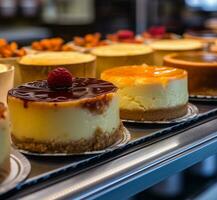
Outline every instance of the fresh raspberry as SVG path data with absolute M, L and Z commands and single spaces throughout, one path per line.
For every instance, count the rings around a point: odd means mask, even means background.
M 119 39 L 130 39 L 134 38 L 134 34 L 133 31 L 127 30 L 121 30 L 117 32 L 117 35 Z
M 72 86 L 72 81 L 73 77 L 72 75 L 67 69 L 59 67 L 59 68 L 54 69 L 53 71 L 49 72 L 47 82 L 48 82 L 48 86 L 52 89 L 64 89 L 68 88 Z

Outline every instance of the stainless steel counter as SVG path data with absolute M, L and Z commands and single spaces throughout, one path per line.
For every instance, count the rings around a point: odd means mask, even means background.
M 19 195 L 25 199 L 69 199 L 73 198 L 82 199 L 123 199 L 131 196 L 159 182 L 167 177 L 188 167 L 217 153 L 217 119 L 214 119 L 191 128 L 180 132 L 180 133 L 141 148 L 110 160 L 93 166 L 87 169 L 86 168 L 70 177 L 65 178 L 56 182 L 27 192 Z M 139 132 L 134 129 L 130 129 L 133 136 L 137 134 L 142 134 L 141 129 Z

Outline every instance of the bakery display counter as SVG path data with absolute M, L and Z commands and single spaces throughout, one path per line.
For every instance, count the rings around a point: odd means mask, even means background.
M 31 164 L 32 169 L 28 178 L 13 190 L 1 196 L 1 198 L 12 199 L 16 198 L 31 199 L 66 199 L 70 198 L 89 199 L 98 199 L 96 198 L 111 199 L 117 197 L 126 198 L 136 194 L 170 176 L 175 173 L 184 169 L 217 153 L 217 105 L 214 103 L 193 103 L 199 108 L 200 114 L 195 118 L 175 125 L 166 125 L 162 126 L 150 124 L 125 124 L 131 134 L 131 139 L 128 144 L 112 150 L 97 155 L 81 156 L 50 157 L 42 156 L 27 156 Z

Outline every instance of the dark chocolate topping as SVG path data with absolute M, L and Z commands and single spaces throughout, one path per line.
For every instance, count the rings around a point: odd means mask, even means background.
M 10 90 L 8 94 L 15 97 L 25 100 L 30 101 L 35 101 L 56 102 L 61 102 L 81 99 L 94 97 L 112 92 L 114 92 L 118 89 L 112 83 L 105 81 L 92 78 L 76 78 L 74 79 L 73 80 L 72 87 L 68 88 L 65 90 L 53 90 L 49 88 L 46 80 L 41 80 L 27 83 L 16 88 Z

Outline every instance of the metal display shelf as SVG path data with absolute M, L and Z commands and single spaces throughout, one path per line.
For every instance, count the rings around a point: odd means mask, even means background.
M 93 156 L 89 158 L 85 158 L 73 159 L 74 165 L 71 165 L 72 161 L 69 158 L 64 161 L 60 158 L 52 162 L 49 158 L 40 160 L 40 158 L 29 158 L 32 164 L 33 170 L 28 180 L 12 191 L 3 198 L 12 199 L 16 198 L 23 199 L 111 199 L 125 199 L 139 192 L 184 169 L 217 153 L 217 112 L 216 105 L 197 104 L 200 111 L 200 116 L 196 119 L 188 123 L 184 123 L 170 127 L 160 128 L 145 126 L 135 126 L 129 125 L 127 126 L 132 135 L 132 141 L 124 148 L 98 156 Z M 54 173 L 42 174 L 50 170 Z M 61 166 L 62 161 L 68 168 Z M 45 169 L 47 167 L 50 169 Z

